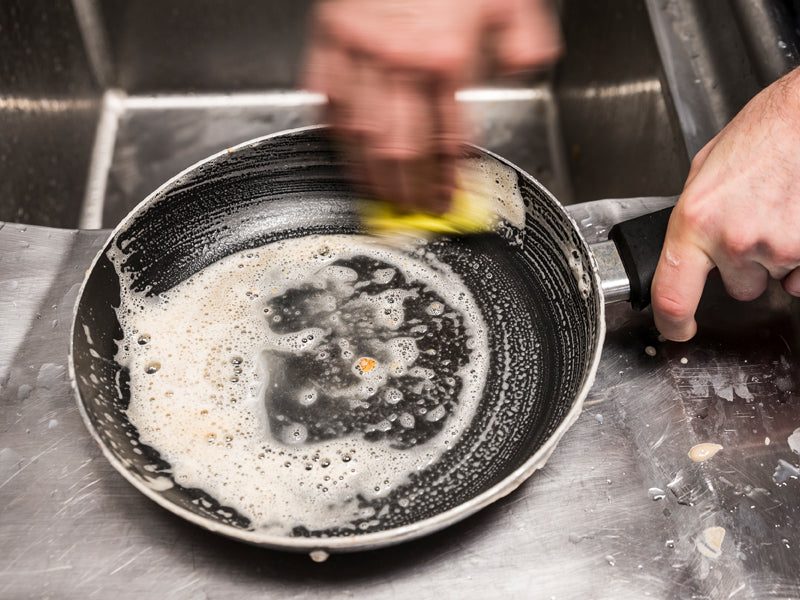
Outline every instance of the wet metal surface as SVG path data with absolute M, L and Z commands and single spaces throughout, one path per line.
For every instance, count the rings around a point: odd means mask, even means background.
M 505 499 L 461 523 L 431 537 L 394 548 L 311 563 L 308 557 L 261 550 L 226 540 L 183 522 L 142 496 L 111 468 L 81 423 L 66 373 L 69 324 L 80 281 L 104 238 L 103 232 L 78 232 L 0 223 L 0 598 L 166 597 L 338 597 L 773 598 L 800 598 L 798 510 L 800 401 L 797 390 L 798 306 L 776 290 L 752 304 L 729 301 L 713 281 L 704 300 L 700 336 L 686 345 L 660 342 L 648 314 L 638 315 L 619 303 L 608 308 L 609 333 L 596 382 L 583 413 L 552 456 L 546 468 Z M 111 226 L 165 178 L 223 146 L 272 131 L 313 122 L 315 106 L 283 111 L 257 105 L 205 107 L 164 108 L 165 93 L 238 91 L 288 86 L 296 71 L 298 38 L 290 35 L 292 51 L 271 39 L 274 61 L 230 61 L 200 36 L 212 62 L 198 61 L 186 40 L 239 19 L 255 23 L 248 12 L 231 11 L 230 20 L 220 19 L 216 4 L 179 2 L 173 11 L 154 11 L 120 0 L 74 1 L 75 6 L 99 6 L 109 34 L 111 74 L 92 77 L 73 22 L 55 17 L 68 9 L 66 1 L 46 12 L 28 11 L 24 2 L 8 3 L 9 69 L 0 115 L 7 132 L 0 145 L 0 163 L 9 166 L 0 201 L 8 220 L 74 227 L 90 162 L 87 197 L 100 194 L 89 227 Z M 568 54 L 556 76 L 556 102 L 550 89 L 531 88 L 511 103 L 486 100 L 474 121 L 478 140 L 532 173 L 565 202 L 614 195 L 678 192 L 690 157 L 758 90 L 731 5 L 721 2 L 650 1 L 614 3 L 614 10 L 595 9 L 597 18 L 585 19 L 586 5 L 565 11 Z M 620 201 L 572 207 L 574 216 L 589 238 L 600 239 L 613 220 L 643 210 L 646 201 Z M 135 94 L 132 104 L 108 118 L 91 147 L 101 91 L 110 82 Z M 719 444 L 723 449 L 703 463 L 689 459 L 688 450 L 702 443 Z M 150 43 L 159 30 L 174 33 L 183 9 L 200 19 L 171 38 Z M 31 21 L 42 39 L 24 36 L 18 44 L 12 25 Z M 655 57 L 646 22 L 638 17 L 646 4 L 661 60 Z M 31 53 L 59 66 L 38 69 Z M 246 29 L 260 45 L 262 27 Z M 181 53 L 161 52 L 176 41 Z M 602 64 L 615 48 L 623 54 Z
M 69 0 L 55 0 L 41 6 L 22 0 L 8 0 L 0 8 L 0 220 L 39 224 L 49 226 L 77 227 L 99 105 L 99 92 L 89 72 L 78 28 Z
M 561 132 L 569 172 L 572 196 L 569 202 L 582 202 L 605 198 L 679 193 L 688 169 L 688 161 L 684 152 L 679 115 L 674 111 L 666 79 L 644 3 L 638 0 L 615 0 L 611 2 L 562 2 L 562 20 L 565 42 L 565 55 L 555 70 L 554 91 L 561 117 Z
M 791 598 L 800 596 L 798 509 L 800 448 L 792 434 L 800 425 L 800 398 L 797 392 L 797 306 L 776 290 L 748 305 L 727 299 L 712 281 L 704 301 L 700 335 L 687 344 L 660 342 L 648 313 L 638 314 L 619 303 L 608 308 L 609 331 L 597 378 L 583 413 L 542 470 L 511 495 L 465 521 L 433 536 L 381 551 L 333 557 L 318 565 L 305 556 L 261 550 L 220 538 L 182 521 L 143 497 L 110 467 L 81 423 L 65 371 L 71 311 L 83 273 L 104 240 L 103 232 L 79 232 L 6 224 L 0 230 L 0 327 L 4 333 L 0 358 L 0 598 L 148 597 L 351 597 L 485 598 L 489 589 L 495 597 L 616 598 Z M 649 208 L 642 200 L 577 205 L 570 210 L 589 237 L 599 238 L 615 218 Z M 704 462 L 694 462 L 687 454 L 697 443 L 718 443 L 724 448 Z
M 660 57 L 662 66 L 688 155 L 692 157 L 737 114 L 746 102 L 763 88 L 799 64 L 800 38 L 789 2 L 778 0 L 644 0 Z
M 105 149 L 97 157 L 102 164 L 95 167 L 92 179 L 97 180 L 96 194 L 88 196 L 82 223 L 83 228 L 113 227 L 135 206 L 167 179 L 198 161 L 223 149 L 262 135 L 319 123 L 325 98 L 320 95 L 299 91 L 244 94 L 220 94 L 160 96 L 127 96 L 120 92 L 106 95 L 103 111 L 110 139 Z M 532 88 L 476 89 L 460 91 L 457 97 L 469 120 L 471 139 L 504 157 L 536 177 L 561 200 L 570 198 L 560 139 L 557 108 L 549 86 L 544 83 Z

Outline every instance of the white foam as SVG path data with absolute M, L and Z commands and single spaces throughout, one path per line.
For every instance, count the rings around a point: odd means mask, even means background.
M 458 160 L 456 167 L 456 181 L 459 188 L 467 190 L 472 194 L 478 194 L 484 196 L 489 202 L 493 209 L 493 213 L 500 219 L 519 229 L 524 228 L 526 211 L 521 191 L 518 184 L 518 176 L 514 169 L 495 160 L 487 158 L 470 158 Z
M 250 519 L 255 527 L 288 534 L 296 525 L 314 529 L 342 526 L 355 519 L 372 517 L 355 501 L 358 494 L 369 501 L 408 481 L 408 476 L 436 461 L 454 442 L 473 416 L 485 382 L 489 356 L 487 330 L 471 293 L 448 267 L 428 256 L 422 261 L 363 236 L 311 236 L 280 242 L 224 258 L 158 297 L 147 297 L 124 288 L 118 315 L 125 337 L 116 360 L 130 371 L 131 399 L 127 414 L 140 433 L 140 441 L 158 450 L 171 465 L 175 480 L 183 486 L 202 488 L 224 506 L 229 506 Z M 390 264 L 392 268 L 376 272 L 376 279 L 388 284 L 397 272 L 439 295 L 450 308 L 461 314 L 472 358 L 459 373 L 463 383 L 459 400 L 439 433 L 425 443 L 406 449 L 393 448 L 388 441 L 366 441 L 360 435 L 308 445 L 308 429 L 300 423 L 288 423 L 272 436 L 264 396 L 271 391 L 270 364 L 263 364 L 272 351 L 317 357 L 318 347 L 330 332 L 323 325 L 288 334 L 276 334 L 267 325 L 279 316 L 264 308 L 265 301 L 303 283 L 315 286 L 321 276 L 340 294 L 354 294 L 355 272 L 330 262 L 362 255 Z M 388 361 L 356 356 L 345 339 L 339 347 L 342 353 L 349 352 L 359 382 L 354 389 L 325 390 L 332 398 L 341 393 L 344 402 L 370 403 L 374 397 L 395 405 L 403 396 L 391 383 L 396 376 L 418 374 L 421 387 L 432 373 L 415 365 L 420 353 L 413 338 L 399 336 L 387 342 Z M 410 291 L 391 290 L 372 297 L 360 297 L 378 309 L 377 326 L 393 332 L 404 322 L 403 302 Z M 390 420 L 378 418 L 373 425 L 375 431 L 415 427 L 415 417 L 406 411 Z M 307 408 L 317 402 L 316 389 L 301 383 L 296 403 Z M 422 418 L 432 422 L 445 418 L 444 407 L 437 407 Z M 121 266 L 122 256 L 114 249 L 108 253 L 124 282 Z M 335 301 L 321 296 L 321 307 L 331 307 Z M 157 362 L 161 368 L 148 374 L 147 367 Z M 150 336 L 144 344 L 137 343 L 141 336 Z

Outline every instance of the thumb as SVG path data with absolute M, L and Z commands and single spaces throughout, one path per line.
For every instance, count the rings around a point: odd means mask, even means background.
M 669 229 L 667 235 L 651 288 L 652 306 L 656 327 L 665 338 L 675 341 L 687 341 L 695 335 L 697 327 L 694 317 L 706 282 L 707 276 L 714 264 L 707 254 L 699 247 L 691 243 L 671 238 Z

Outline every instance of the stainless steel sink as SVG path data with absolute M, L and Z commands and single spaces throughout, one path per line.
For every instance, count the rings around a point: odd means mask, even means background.
M 309 2 L 225 2 L 174 0 L 167 5 L 152 1 L 112 0 L 54 0 L 44 12 L 21 0 L 11 0 L 0 8 L 2 31 L 0 70 L 0 164 L 4 165 L 0 188 L 0 220 L 72 228 L 110 227 L 163 181 L 205 156 L 247 139 L 285 129 L 319 122 L 322 98 L 298 90 L 295 82 L 301 61 Z M 568 52 L 548 76 L 511 88 L 493 81 L 458 94 L 470 114 L 474 141 L 504 156 L 538 178 L 565 203 L 612 197 L 669 194 L 679 192 L 689 161 L 644 2 L 633 0 L 606 2 L 566 0 L 559 5 Z
M 323 99 L 296 89 L 308 2 L 233 0 L 3 0 L 0 9 L 0 373 L 0 597 L 219 597 L 457 597 L 465 599 L 491 597 L 735 598 L 798 597 L 800 523 L 796 429 L 800 412 L 800 310 L 777 286 L 754 303 L 737 303 L 724 295 L 720 280 L 710 282 L 700 308 L 701 333 L 683 345 L 660 340 L 649 316 L 618 304 L 608 307 L 608 333 L 598 375 L 585 409 L 541 474 L 486 511 L 435 536 L 380 553 L 335 557 L 323 565 L 234 543 L 188 525 L 146 500 L 114 471 L 85 431 L 71 395 L 67 358 L 72 309 L 85 270 L 106 240 L 104 231 L 71 231 L 77 227 L 108 227 L 159 184 L 193 162 L 227 146 L 265 133 L 317 122 Z M 790 0 L 562 0 L 559 4 L 568 52 L 550 74 L 512 89 L 494 81 L 458 94 L 470 112 L 475 139 L 532 172 L 567 203 L 614 196 L 624 198 L 569 207 L 585 236 L 597 241 L 619 217 L 653 208 L 638 196 L 678 192 L 691 157 L 755 92 L 797 63 L 797 39 Z M 685 454 L 697 442 L 718 442 L 725 447 L 715 459 L 695 464 Z M 706 533 L 727 531 L 720 548 L 703 546 Z

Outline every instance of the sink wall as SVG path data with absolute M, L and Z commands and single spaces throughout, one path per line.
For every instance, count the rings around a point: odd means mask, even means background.
M 100 0 L 98 7 L 105 27 L 113 68 L 112 86 L 124 89 L 130 94 L 237 91 L 271 89 L 289 89 L 295 87 L 303 49 L 307 19 L 313 0 L 275 0 L 254 2 L 250 0 L 168 0 Z
M 678 194 L 688 171 L 688 161 L 644 2 L 637 0 L 616 0 L 612 2 L 564 2 L 562 19 L 567 53 L 556 69 L 555 89 L 561 116 L 561 126 L 574 201 L 581 202 L 600 198 Z
M 72 4 L 67 0 L 49 0 L 46 4 L 24 0 L 6 0 L 0 4 L 0 220 L 63 227 L 77 227 L 100 106 L 100 90 L 91 73 Z

